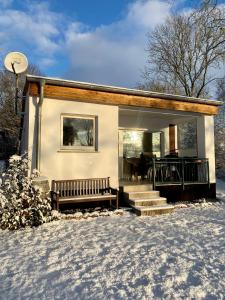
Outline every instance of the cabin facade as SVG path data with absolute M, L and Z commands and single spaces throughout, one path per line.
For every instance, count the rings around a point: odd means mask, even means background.
M 28 75 L 25 91 L 23 130 L 21 145 L 21 152 L 27 152 L 31 160 L 31 170 L 36 168 L 51 181 L 54 180 L 96 178 L 110 177 L 111 186 L 122 190 L 124 185 L 136 182 L 136 184 L 151 183 L 154 190 L 159 190 L 162 196 L 166 196 L 170 201 L 183 200 L 189 200 L 202 197 L 215 197 L 216 178 L 215 173 L 214 124 L 214 117 L 218 112 L 220 101 L 215 101 L 122 88 Z

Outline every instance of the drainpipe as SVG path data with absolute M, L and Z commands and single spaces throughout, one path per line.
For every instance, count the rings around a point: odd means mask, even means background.
M 36 134 L 37 132 L 36 149 L 36 168 L 40 173 L 40 165 L 41 147 L 41 124 L 42 110 L 42 106 L 44 95 L 44 91 L 45 81 L 43 78 L 40 82 L 40 93 L 39 100 L 37 104 L 37 112 L 36 116 L 37 124 L 37 129 Z

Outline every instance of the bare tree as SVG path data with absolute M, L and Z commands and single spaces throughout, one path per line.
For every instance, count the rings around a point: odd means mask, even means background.
M 217 127 L 225 128 L 225 78 L 224 78 L 219 81 L 218 80 L 217 89 L 217 96 L 218 100 L 222 101 L 223 103 L 219 110 L 219 114 L 216 116 L 215 121 Z
M 148 34 L 148 64 L 144 73 L 146 82 L 151 82 L 153 78 L 163 86 L 164 86 L 166 91 L 178 93 L 189 96 L 200 97 L 206 97 L 208 94 L 208 89 L 209 84 L 216 80 L 215 69 L 219 67 L 224 60 L 225 56 L 225 32 L 224 28 L 225 12 L 224 8 L 211 1 L 203 1 L 200 7 L 187 14 L 174 15 L 169 17 L 164 24 L 157 26 L 154 31 Z
M 216 116 L 215 121 L 215 138 L 216 142 L 215 144 L 216 160 L 216 164 L 217 176 L 222 178 L 225 179 L 225 79 L 222 80 L 218 82 L 218 99 L 222 101 L 223 103 L 222 107 L 220 107 L 220 111 L 218 115 Z
M 20 126 L 20 121 L 21 117 L 15 113 L 15 76 L 11 73 L 4 69 L 4 70 L 0 71 L 0 129 L 6 132 L 9 136 L 15 140 L 18 140 L 19 136 Z M 35 65 L 30 65 L 26 73 L 25 73 L 20 76 L 19 85 L 19 97 L 20 99 L 18 105 L 20 111 L 21 105 L 22 93 L 25 82 L 26 75 L 27 73 L 32 74 L 41 75 L 40 70 Z
M 142 90 L 148 90 L 161 93 L 174 93 L 174 89 L 173 88 L 170 92 L 170 87 L 164 83 L 158 81 L 154 79 L 150 79 L 148 75 L 148 77 L 147 80 L 143 83 L 139 83 L 136 88 Z M 147 70 L 146 70 L 144 74 L 144 80 L 146 75 Z

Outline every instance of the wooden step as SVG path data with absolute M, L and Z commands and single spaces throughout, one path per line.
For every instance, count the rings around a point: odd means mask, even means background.
M 136 192 L 131 192 L 125 193 L 126 198 L 131 199 L 146 199 L 155 197 L 158 198 L 159 196 L 159 191 L 141 191 L 137 192 L 135 191 Z
M 167 199 L 162 197 L 153 197 L 155 198 L 141 199 L 129 199 L 128 202 L 130 205 L 137 207 L 135 206 L 145 206 L 162 205 L 166 205 L 167 203 Z
M 136 192 L 151 191 L 153 189 L 153 185 L 151 184 L 128 184 L 123 186 L 123 192 Z
M 162 205 L 158 206 L 132 206 L 133 209 L 138 216 L 152 216 L 164 214 L 173 212 L 174 208 L 174 206 L 170 205 Z

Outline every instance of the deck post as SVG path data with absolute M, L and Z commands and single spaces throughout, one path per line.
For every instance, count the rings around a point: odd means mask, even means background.
M 153 162 L 153 190 L 155 190 L 156 184 L 156 169 L 155 162 L 155 158 L 152 158 Z
M 183 158 L 182 159 L 182 188 L 184 192 L 184 185 L 185 179 L 184 178 L 185 174 L 184 170 L 185 166 L 184 167 L 185 162 Z
M 209 167 L 209 161 L 207 158 L 206 164 L 207 170 L 207 175 L 208 187 L 210 190 L 210 183 L 209 172 L 210 174 Z

